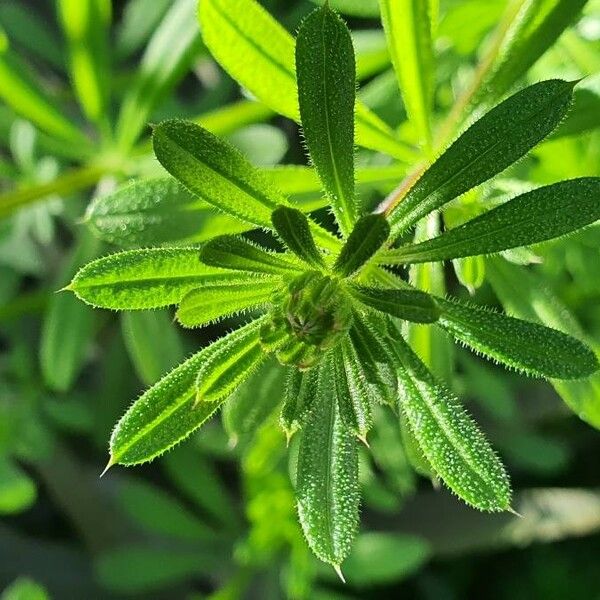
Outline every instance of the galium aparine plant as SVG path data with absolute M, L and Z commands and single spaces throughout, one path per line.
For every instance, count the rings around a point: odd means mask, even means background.
M 122 310 L 149 309 L 177 305 L 176 318 L 183 327 L 198 327 L 247 311 L 248 323 L 197 352 L 144 393 L 119 421 L 110 440 L 110 464 L 137 465 L 159 456 L 206 422 L 253 372 L 274 355 L 287 377 L 281 396 L 280 425 L 287 436 L 300 435 L 296 488 L 299 518 L 309 545 L 318 557 L 338 569 L 350 550 L 359 520 L 358 444 L 368 441 L 373 403 L 388 405 L 390 419 L 402 418 L 429 474 L 439 478 L 467 504 L 484 511 L 511 511 L 511 486 L 502 462 L 449 388 L 434 375 L 406 341 L 402 326 L 409 321 L 439 327 L 467 348 L 531 376 L 559 379 L 582 379 L 598 370 L 596 355 L 585 344 L 559 331 L 415 288 L 404 276 L 407 265 L 491 254 L 560 237 L 600 220 L 600 178 L 588 177 L 564 181 L 529 191 L 418 244 L 410 241 L 412 229 L 428 215 L 435 216 L 450 202 L 511 166 L 556 128 L 570 107 L 575 82 L 546 80 L 520 90 L 479 118 L 434 160 L 416 170 L 373 214 L 359 202 L 355 189 L 354 140 L 369 148 L 383 134 L 369 110 L 356 101 L 355 61 L 351 36 L 344 22 L 327 5 L 312 12 L 299 27 L 295 48 L 297 106 L 308 153 L 322 184 L 338 227 L 334 233 L 300 210 L 232 146 L 194 123 L 177 120 L 162 122 L 153 129 L 155 156 L 174 179 L 131 185 L 130 192 L 148 185 L 180 188 L 240 221 L 245 228 L 273 231 L 285 250 L 265 249 L 242 234 L 217 236 L 202 245 L 125 251 L 96 260 L 81 269 L 67 288 L 93 306 Z M 204 22 L 219 18 L 219 0 L 203 0 L 199 13 Z M 266 15 L 250 5 L 251 13 L 264 20 Z M 207 25 L 204 36 L 210 47 L 211 31 Z

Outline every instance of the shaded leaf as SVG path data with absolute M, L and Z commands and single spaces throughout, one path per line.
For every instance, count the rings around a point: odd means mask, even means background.
M 279 421 L 281 426 L 289 440 L 296 431 L 302 428 L 308 418 L 309 413 L 318 393 L 318 380 L 319 368 L 310 369 L 304 372 L 294 367 L 287 368 L 287 372 L 284 391 L 284 399 Z

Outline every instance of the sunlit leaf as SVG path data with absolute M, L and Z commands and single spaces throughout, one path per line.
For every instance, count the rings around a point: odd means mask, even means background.
M 440 261 L 475 255 L 490 254 L 521 246 L 534 244 L 556 238 L 586 226 L 600 219 L 600 178 L 589 177 L 564 181 L 537 189 L 519 196 L 459 226 L 449 230 L 440 236 L 414 245 L 405 246 L 382 257 L 382 262 L 393 264 Z
M 322 181 L 338 224 L 343 234 L 348 236 L 357 218 L 358 210 L 354 195 L 354 138 L 355 62 L 351 36 L 343 21 L 326 5 L 321 9 L 316 9 L 303 22 L 298 32 L 296 46 L 296 73 L 300 114 L 304 136 L 312 161 Z
M 419 140 L 428 145 L 431 139 L 431 127 L 430 122 L 433 99 L 434 67 L 432 43 L 432 30 L 429 0 L 380 0 L 382 21 L 387 38 L 393 65 L 397 75 L 399 86 L 409 118 L 418 133 Z
M 395 336 L 394 347 L 398 353 L 396 365 L 399 374 L 400 394 L 399 407 L 406 414 L 409 424 L 425 456 L 435 471 L 452 490 L 467 503 L 482 510 L 491 511 L 509 510 L 511 495 L 509 480 L 502 464 L 481 432 L 449 390 L 439 383 L 401 337 Z
M 247 276 L 225 272 L 208 266 L 199 261 L 199 248 L 157 248 L 151 249 L 126 251 L 98 259 L 81 268 L 67 288 L 75 293 L 83 301 L 98 307 L 126 310 L 157 308 L 177 304 L 191 290 L 209 283 L 222 283 L 242 280 L 246 280 Z
M 302 431 L 298 460 L 297 487 L 296 491 L 300 521 L 309 546 L 320 559 L 333 565 L 339 567 L 350 551 L 358 527 L 359 496 L 357 443 L 354 437 L 345 427 L 339 414 L 329 361 L 325 361 L 319 368 L 319 378 L 317 395 L 312 412 L 306 427 Z
M 499 173 L 518 160 L 554 129 L 564 117 L 570 105 L 575 82 L 568 82 L 560 80 L 548 80 L 528 87 L 510 97 L 491 110 L 467 129 L 423 174 L 409 190 L 400 202 L 387 208 L 393 237 L 411 227 L 422 217 Z

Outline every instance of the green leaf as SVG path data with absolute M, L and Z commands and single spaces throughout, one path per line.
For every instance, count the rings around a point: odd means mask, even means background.
M 393 264 L 440 261 L 475 255 L 490 254 L 517 247 L 539 243 L 562 236 L 592 223 L 600 219 L 600 178 L 589 177 L 564 181 L 536 189 L 515 198 L 459 226 L 449 230 L 440 236 L 417 244 L 405 246 L 382 257 L 382 262 Z
M 66 117 L 62 113 L 38 86 L 33 75 L 9 49 L 2 50 L 0 42 L 0 98 L 18 114 L 29 120 L 47 133 L 85 148 L 90 144 L 74 124 Z
M 178 120 L 163 121 L 154 129 L 153 140 L 155 154 L 165 169 L 191 192 L 215 207 L 244 221 L 256 226 L 271 227 L 271 212 L 280 204 L 287 204 L 286 200 L 268 181 L 237 149 L 196 124 Z
M 231 439 L 235 440 L 244 435 L 254 433 L 266 420 L 281 403 L 284 393 L 284 380 L 285 372 L 281 365 L 275 360 L 271 359 L 257 370 L 254 374 L 237 389 L 228 401 L 223 410 L 223 424 Z
M 299 451 L 296 494 L 300 521 L 309 546 L 320 559 L 338 568 L 349 553 L 358 527 L 359 495 L 357 448 L 355 438 L 346 428 L 339 413 L 330 361 L 325 360 L 319 368 L 319 381 L 313 410 L 305 428 L 303 428 Z
M 145 531 L 159 534 L 179 540 L 191 541 L 213 539 L 216 533 L 200 520 L 183 505 L 162 489 L 141 480 L 127 480 L 120 482 L 116 498 L 121 508 L 129 517 L 132 521 L 142 527 Z
M 240 280 L 247 281 L 248 277 L 241 274 L 234 274 L 207 266 L 198 259 L 199 248 L 156 248 L 150 249 L 125 251 L 101 258 L 86 265 L 80 269 L 66 289 L 74 292 L 78 298 L 93 306 L 118 310 L 132 310 L 158 308 L 179 303 L 186 294 L 194 289 L 210 283 L 222 284 Z
M 382 404 L 396 406 L 398 386 L 397 377 L 394 370 L 390 365 L 390 355 L 387 349 L 386 340 L 380 335 L 381 327 L 374 323 L 366 316 L 359 318 L 355 315 L 350 335 L 352 345 L 346 349 L 349 359 L 354 361 L 363 370 L 363 378 L 366 382 L 370 398 Z
M 433 101 L 434 71 L 434 63 L 432 43 L 432 29 L 429 0 L 380 0 L 382 21 L 388 42 L 392 61 L 402 96 L 409 118 L 416 130 L 419 140 L 427 146 L 431 144 L 431 114 Z
M 535 376 L 563 379 L 576 379 L 588 376 L 595 372 L 599 366 L 595 354 L 582 342 L 557 330 L 534 323 L 499 314 L 483 308 L 452 301 L 437 299 L 442 310 L 439 321 L 440 326 L 447 330 L 457 339 L 475 351 L 481 353 L 513 368 Z
M 410 426 L 424 453 L 434 470 L 452 490 L 467 503 L 479 509 L 489 511 L 509 510 L 511 496 L 510 483 L 502 464 L 479 429 L 449 390 L 439 383 L 400 336 L 395 336 L 394 347 L 398 354 L 397 366 L 401 393 L 398 405 L 406 415 Z
M 0 600 L 50 600 L 50 597 L 42 586 L 30 579 L 25 577 L 20 577 L 3 590 Z
M 129 88 L 121 106 L 116 129 L 117 138 L 122 148 L 127 149 L 133 145 L 154 109 L 186 73 L 196 57 L 201 46 L 201 39 L 194 13 L 196 6 L 195 0 L 174 0 L 169 10 L 151 38 L 145 51 L 138 69 L 138 74 L 134 84 Z
M 64 392 L 71 388 L 87 357 L 87 349 L 94 331 L 94 316 L 93 311 L 70 294 L 55 294 L 51 297 L 44 316 L 40 344 L 40 365 L 45 384 L 54 391 Z M 86 263 L 97 255 L 99 248 L 98 242 L 88 234 L 80 237 L 74 250 L 58 279 L 56 287 L 66 284 L 80 265 Z
M 440 312 L 434 300 L 428 293 L 417 290 L 383 289 L 353 285 L 348 288 L 354 297 L 364 304 L 381 312 L 386 313 L 398 318 L 419 323 L 432 323 L 438 320 Z
M 166 311 L 141 311 L 131 312 L 127 311 L 121 315 L 121 327 L 124 341 L 130 358 L 140 379 L 144 384 L 149 385 L 156 381 L 166 372 L 184 359 L 183 345 L 176 329 L 173 325 L 171 315 Z
M 518 160 L 554 129 L 564 117 L 570 105 L 575 82 L 568 82 L 560 80 L 548 80 L 530 86 L 518 92 L 495 107 L 472 125 L 429 167 L 400 201 L 388 207 L 392 236 L 396 237 L 429 213 L 499 173 Z
M 224 317 L 233 315 L 268 304 L 271 300 L 273 293 L 277 286 L 278 282 L 271 279 L 256 279 L 252 281 L 242 282 L 220 285 L 206 285 L 201 288 L 195 289 L 188 293 L 180 303 L 176 315 L 178 322 L 185 327 L 198 327 L 207 325 Z
M 74 89 L 80 104 L 89 119 L 96 122 L 103 120 L 106 116 L 106 109 L 110 84 L 110 72 L 107 31 L 110 25 L 112 8 L 110 0 L 58 0 L 57 8 L 64 34 L 68 43 L 70 58 L 70 71 Z
M 199 7 L 199 15 L 204 41 L 215 58 L 231 76 L 267 106 L 287 117 L 299 121 L 298 98 L 294 66 L 294 39 L 256 0 L 201 0 Z M 358 103 L 355 110 L 357 143 L 368 148 L 388 153 L 401 160 L 410 161 L 415 157 L 412 149 L 400 142 L 392 130 L 362 104 Z
M 118 25 L 115 43 L 115 53 L 119 59 L 125 59 L 135 52 L 141 49 L 158 26 L 173 0 L 130 0 L 124 8 L 121 20 Z
M 228 397 L 242 383 L 266 360 L 267 355 L 260 342 L 259 329 L 269 316 L 265 315 L 239 330 L 220 339 L 210 346 L 211 351 L 199 366 L 196 379 L 196 404 L 213 404 Z
M 341 251 L 334 266 L 334 270 L 344 277 L 349 277 L 361 268 L 381 247 L 386 241 L 389 235 L 390 230 L 389 225 L 384 215 L 372 214 L 363 217 L 357 222 Z
M 289 441 L 293 434 L 304 426 L 308 418 L 312 406 L 317 396 L 318 377 L 319 371 L 318 367 L 303 372 L 293 366 L 287 370 L 284 392 L 284 399 L 279 422 Z
M 298 265 L 290 260 L 287 255 L 267 251 L 239 236 L 225 235 L 212 239 L 203 246 L 200 251 L 200 259 L 204 264 L 214 267 L 275 275 L 284 275 L 301 269 Z
M 357 219 L 358 208 L 354 194 L 354 113 L 356 78 L 354 52 L 350 33 L 344 22 L 325 4 L 322 9 L 316 9 L 302 23 L 298 32 L 296 46 L 296 72 L 300 115 L 304 136 L 310 156 L 323 184 L 335 216 L 343 235 L 348 235 Z
M 366 380 L 361 367 L 357 361 L 349 340 L 344 340 L 338 348 L 332 352 L 332 360 L 335 388 L 338 404 L 339 415 L 347 428 L 362 441 L 366 441 L 367 435 L 373 424 L 370 401 Z
M 105 241 L 125 247 L 141 247 L 166 243 L 203 241 L 220 233 L 237 233 L 246 230 L 246 226 L 228 215 L 216 214 L 212 206 L 190 193 L 172 177 L 139 180 L 127 185 L 110 194 L 98 197 L 89 204 L 85 217 L 85 223 L 95 235 Z
M 481 89 L 487 96 L 500 97 L 511 88 L 513 84 L 519 80 L 555 42 L 567 27 L 573 24 L 588 0 L 533 0 L 523 3 L 516 20 L 507 35 L 488 77 Z
M 27 510 L 34 504 L 37 496 L 37 491 L 34 481 L 16 464 L 11 461 L 7 458 L 0 456 L 0 514 L 5 515 L 9 515 Z
M 273 211 L 271 218 L 274 228 L 289 249 L 301 259 L 308 264 L 317 268 L 321 268 L 325 265 L 323 259 L 316 245 L 311 233 L 308 219 L 302 212 L 297 209 L 281 206 Z
M 237 346 L 240 340 L 245 341 L 256 336 L 261 323 L 260 319 L 230 333 L 186 360 L 144 393 L 129 409 L 117 424 L 111 437 L 110 447 L 111 453 L 111 464 L 137 464 L 149 461 L 163 453 L 188 436 L 207 421 L 219 407 L 222 402 L 202 402 L 196 405 L 196 380 L 198 371 L 214 354 L 229 346 Z
M 486 259 L 486 276 L 507 311 L 521 318 L 539 322 L 585 341 L 585 336 L 575 318 L 548 286 L 548 282 L 526 269 L 512 265 L 500 258 Z M 578 417 L 600 430 L 600 370 L 588 379 L 577 381 L 569 381 L 553 379 L 551 383 L 567 405 Z
M 377 0 L 310 0 L 318 4 L 323 5 L 327 2 L 331 8 L 343 14 L 359 17 L 368 18 L 377 18 L 379 15 L 379 8 Z

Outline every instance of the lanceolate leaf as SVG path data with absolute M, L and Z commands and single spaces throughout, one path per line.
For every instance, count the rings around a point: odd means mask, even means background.
M 432 46 L 432 28 L 428 0 L 380 0 L 383 26 L 387 37 L 392 61 L 407 112 L 422 142 L 429 144 L 431 136 L 430 125 L 430 114 L 433 96 L 434 64 Z
M 351 345 L 345 349 L 348 358 L 355 361 L 362 369 L 369 393 L 370 398 L 382 404 L 388 404 L 392 406 L 396 406 L 398 391 L 397 377 L 395 371 L 390 364 L 390 355 L 386 348 L 386 343 L 380 332 L 382 327 L 369 322 L 365 319 L 355 315 L 350 333 Z
M 299 266 L 283 255 L 267 251 L 238 236 L 228 235 L 215 238 L 204 245 L 200 251 L 200 259 L 204 264 L 216 267 L 261 273 L 281 275 L 291 272 L 300 270 Z
M 354 53 L 350 32 L 342 21 L 326 4 L 323 8 L 314 10 L 303 22 L 298 32 L 296 47 L 296 71 L 301 121 L 304 135 L 310 155 L 330 200 L 334 214 L 343 234 L 348 236 L 357 217 L 357 208 L 354 195 L 354 136 L 355 66 Z
M 533 190 L 514 199 L 458 227 L 451 229 L 439 237 L 392 251 L 382 259 L 385 263 L 390 264 L 442 261 L 461 257 L 493 253 L 520 246 L 534 244 L 564 235 L 600 219 L 600 178 L 589 177 L 565 181 Z
M 89 206 L 86 212 L 85 223 L 101 239 L 125 247 L 141 247 L 172 242 L 195 242 L 226 233 L 237 233 L 245 230 L 249 227 L 226 214 L 218 214 L 211 205 L 190 193 L 172 177 L 145 179 L 129 184 L 110 194 L 96 198 Z
M 247 160 L 240 152 L 228 143 L 212 134 L 198 125 L 180 120 L 163 121 L 154 129 L 153 142 L 155 154 L 165 169 L 191 192 L 221 210 L 251 224 L 271 228 L 271 212 L 280 204 L 287 204 L 286 199 Z
M 299 451 L 297 481 L 297 495 L 299 518 L 309 546 L 320 559 L 333 565 L 339 567 L 350 551 L 358 527 L 359 496 L 357 443 L 353 435 L 346 429 L 339 414 L 330 362 L 326 360 L 319 368 L 318 392 L 309 421 L 303 430 Z
M 479 509 L 490 511 L 502 511 L 510 508 L 511 491 L 509 481 L 503 466 L 483 435 L 453 395 L 437 381 L 406 343 L 398 336 L 394 345 L 398 353 L 397 365 L 401 392 L 399 404 L 425 456 L 435 471 L 454 492 L 466 502 Z
M 303 426 L 308 417 L 311 408 L 317 396 L 317 391 L 319 368 L 314 368 L 303 372 L 292 366 L 288 371 L 286 378 L 284 400 L 279 422 L 288 439 L 299 429 Z
M 252 373 L 267 357 L 260 343 L 259 330 L 267 317 L 266 316 L 252 322 L 241 329 L 237 330 L 215 342 L 209 347 L 211 351 L 199 367 L 196 380 L 197 404 L 213 403 L 230 395 L 243 381 L 249 377 Z
M 350 276 L 363 266 L 381 247 L 387 239 L 390 231 L 388 222 L 383 215 L 372 214 L 361 218 L 356 224 L 341 251 L 334 266 L 334 270 L 346 277 Z
M 339 414 L 347 428 L 360 439 L 364 442 L 373 422 L 370 404 L 371 400 L 362 368 L 356 360 L 350 341 L 346 339 L 332 353 L 332 360 L 334 369 L 336 390 Z
M 353 295 L 364 304 L 377 310 L 405 320 L 421 323 L 431 323 L 437 320 L 440 312 L 433 298 L 427 293 L 416 290 L 384 289 L 359 286 L 350 286 L 350 290 Z
M 557 330 L 490 311 L 483 308 L 463 304 L 458 302 L 438 299 L 442 312 L 438 323 L 456 338 L 474 350 L 516 369 L 536 376 L 563 379 L 575 379 L 587 376 L 595 372 L 599 366 L 595 355 L 588 347 L 578 340 Z
M 294 38 L 255 0 L 203 0 L 198 7 L 204 41 L 217 61 L 245 88 L 249 90 L 262 102 L 280 114 L 299 121 L 298 98 L 294 68 Z M 362 104 L 356 103 L 356 139 L 360 145 L 390 154 L 401 160 L 410 161 L 414 156 L 412 150 L 400 141 L 386 124 Z
M 251 281 L 220 285 L 206 285 L 201 288 L 195 289 L 188 293 L 180 303 L 176 315 L 177 320 L 185 327 L 198 327 L 206 325 L 223 317 L 239 313 L 246 310 L 264 305 L 268 303 L 278 282 L 268 279 L 256 279 Z
M 66 289 L 73 291 L 81 300 L 94 306 L 119 310 L 149 309 L 177 304 L 192 289 L 211 283 L 222 283 L 248 281 L 249 275 L 232 273 L 206 266 L 198 258 L 199 248 L 158 248 L 120 252 L 94 261 L 80 269 Z
M 144 393 L 129 409 L 115 427 L 110 441 L 111 464 L 137 464 L 149 461 L 172 447 L 208 420 L 219 407 L 220 403 L 200 403 L 195 409 L 196 395 L 195 381 L 198 369 L 209 357 L 213 349 L 210 345 L 185 361 Z M 240 330 L 226 337 L 238 335 Z
M 415 224 L 420 218 L 499 173 L 518 160 L 554 129 L 564 117 L 570 105 L 575 82 L 568 82 L 560 80 L 549 80 L 529 86 L 505 100 L 477 121 L 458 138 L 425 172 L 400 202 L 388 208 L 393 238 Z
M 281 206 L 272 213 L 271 219 L 276 231 L 289 249 L 305 262 L 310 265 L 319 268 L 324 266 L 323 259 L 316 246 L 310 230 L 308 219 L 302 212 L 297 209 Z

